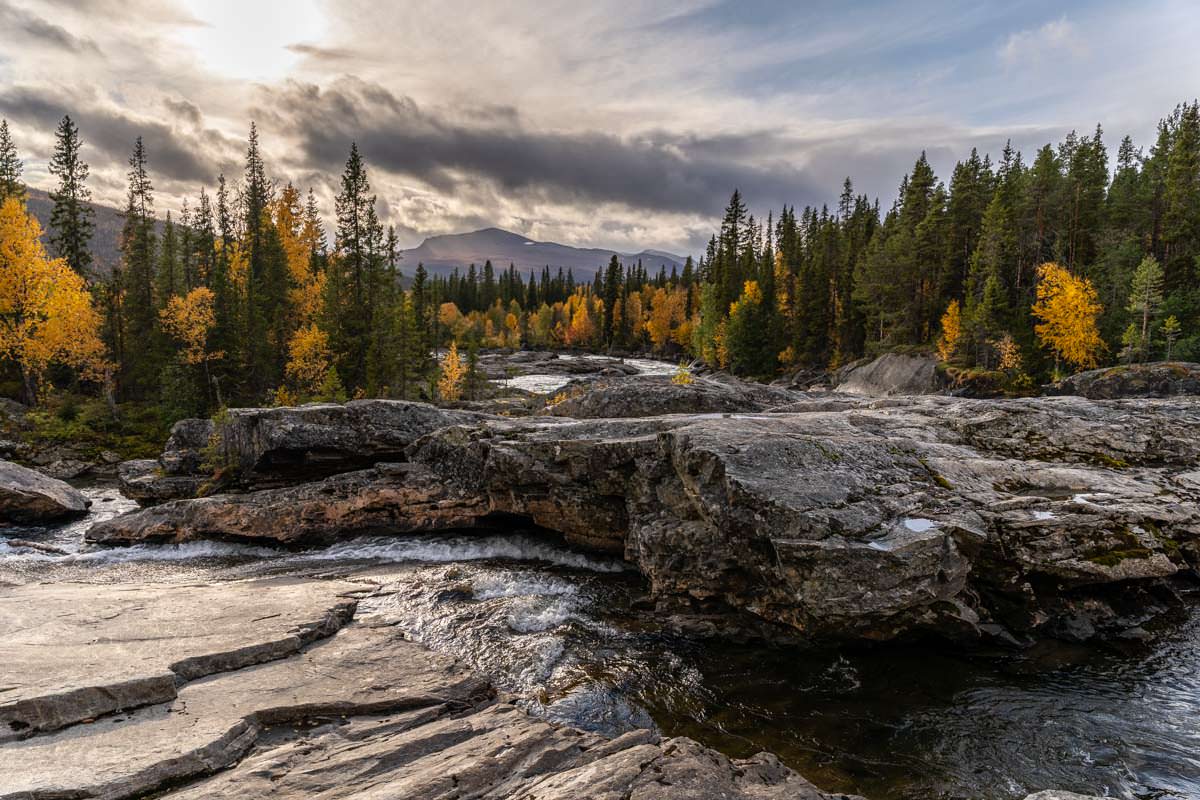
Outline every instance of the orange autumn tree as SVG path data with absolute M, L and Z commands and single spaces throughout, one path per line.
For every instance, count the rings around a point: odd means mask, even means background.
M 1073 275 L 1066 269 L 1053 262 L 1042 264 L 1038 269 L 1037 299 L 1032 308 L 1032 313 L 1040 321 L 1034 329 L 1041 343 L 1055 353 L 1056 362 L 1060 359 L 1079 368 L 1096 367 L 1105 347 L 1097 326 L 1097 319 L 1103 310 L 1091 280 Z
M 101 317 L 93 306 L 92 297 L 83 278 L 71 269 L 63 259 L 49 259 L 41 242 L 42 229 L 37 220 L 27 213 L 24 202 L 11 196 L 0 204 L 0 355 L 15 362 L 20 369 L 28 402 L 37 404 L 42 376 L 51 364 L 61 364 L 77 369 L 84 378 L 98 380 L 103 378 L 109 369 L 100 335 Z

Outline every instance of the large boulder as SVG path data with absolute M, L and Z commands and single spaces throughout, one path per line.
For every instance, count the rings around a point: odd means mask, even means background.
M 229 410 L 217 426 L 218 447 L 223 466 L 234 467 L 245 484 L 262 486 L 288 483 L 344 472 L 382 462 L 402 460 L 407 446 L 423 435 L 450 425 L 475 423 L 490 418 L 477 412 L 441 409 L 424 403 L 388 400 L 361 400 L 342 404 L 309 404 L 304 406 Z
M 565 398 L 546 409 L 548 415 L 581 419 L 650 417 L 671 414 L 698 414 L 755 412 L 791 402 L 797 398 L 795 394 L 783 388 L 714 377 L 696 378 L 689 383 L 676 383 L 668 376 L 641 376 L 627 379 L 605 379 L 569 384 L 562 392 Z
M 91 503 L 83 494 L 63 481 L 8 461 L 0 460 L 0 522 L 27 524 L 53 521 L 85 514 Z
M 122 494 L 142 504 L 159 503 L 177 499 L 196 497 L 204 485 L 210 481 L 210 476 L 202 473 L 188 474 L 167 474 L 160 459 L 137 459 L 120 463 L 117 468 L 117 474 Z
M 1111 399 L 1200 395 L 1200 364 L 1184 362 L 1160 362 L 1154 363 L 1125 365 L 1081 372 L 1048 387 L 1046 393 L 1052 395 L 1077 395 L 1092 399 Z
M 88 542 L 124 545 L 137 542 L 178 542 L 196 538 L 256 541 L 290 545 L 325 543 L 356 533 L 399 533 L 473 527 L 489 510 L 479 497 L 447 484 L 419 465 L 394 464 L 338 475 L 315 482 L 239 494 L 170 501 L 94 524 L 85 534 Z
M 933 357 L 896 353 L 887 353 L 868 363 L 853 367 L 841 375 L 835 391 L 870 396 L 921 395 L 939 393 L 946 388 L 945 380 L 938 370 L 938 363 Z

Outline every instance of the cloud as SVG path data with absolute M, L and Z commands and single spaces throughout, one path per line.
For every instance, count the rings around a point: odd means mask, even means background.
M 185 182 L 212 182 L 219 169 L 219 161 L 211 152 L 228 144 L 218 133 L 207 131 L 196 134 L 175 128 L 163 122 L 129 114 L 87 92 L 59 93 L 19 85 L 0 93 L 0 115 L 42 130 L 53 130 L 64 115 L 69 113 L 79 126 L 84 143 L 97 150 L 111 163 L 123 164 L 131 151 L 136 137 L 141 136 L 145 143 L 153 172 L 169 179 Z
M 296 54 L 309 57 L 322 62 L 345 61 L 355 57 L 355 53 L 347 48 L 323 46 L 311 43 L 299 42 L 286 45 L 285 49 Z
M 999 51 L 999 57 L 1006 66 L 1012 66 L 1027 62 L 1036 62 L 1058 59 L 1065 55 L 1076 59 L 1087 54 L 1087 47 L 1075 25 L 1064 16 L 1058 19 L 1049 21 L 1039 27 L 1011 33 Z
M 771 159 L 772 151 L 762 146 L 772 136 L 761 132 L 705 138 L 662 131 L 627 136 L 597 131 L 547 131 L 528 126 L 510 109 L 500 107 L 490 119 L 478 109 L 467 115 L 425 109 L 408 97 L 398 96 L 379 85 L 345 77 L 325 89 L 313 84 L 291 83 L 281 91 L 269 93 L 273 109 L 299 137 L 306 158 L 326 170 L 340 170 L 351 142 L 355 140 L 373 168 L 417 179 L 446 192 L 472 191 L 472 185 L 484 182 L 501 194 L 568 203 L 611 202 L 638 209 L 715 214 L 735 186 L 768 203 L 811 192 L 804 173 L 788 163 Z
M 39 16 L 2 0 L 0 0 L 0 29 L 11 32 L 17 31 L 51 47 L 75 53 L 90 52 L 99 54 L 99 49 L 95 42 L 88 38 L 76 36 L 61 26 L 50 22 Z

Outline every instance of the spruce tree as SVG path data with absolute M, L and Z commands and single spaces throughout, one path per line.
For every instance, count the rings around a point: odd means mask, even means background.
M 153 389 L 158 377 L 157 314 L 153 288 L 155 272 L 156 239 L 152 184 L 147 169 L 146 153 L 142 138 L 138 136 L 129 162 L 127 203 L 121 242 L 123 269 L 121 276 L 123 281 L 125 332 L 125 362 L 122 366 L 124 387 L 136 396 L 144 397 Z
M 21 178 L 23 164 L 19 158 L 15 144 L 11 136 L 8 124 L 6 119 L 0 119 L 0 204 L 10 198 L 23 200 L 25 196 L 25 188 Z
M 89 247 L 94 228 L 93 218 L 94 212 L 89 202 L 91 194 L 85 183 L 89 173 L 89 167 L 80 157 L 81 142 L 77 128 L 69 116 L 64 116 L 57 129 L 55 149 L 48 166 L 49 172 L 58 178 L 58 185 L 50 194 L 53 204 L 50 224 L 51 230 L 49 240 L 56 255 L 63 258 L 73 270 L 86 278 L 92 257 Z

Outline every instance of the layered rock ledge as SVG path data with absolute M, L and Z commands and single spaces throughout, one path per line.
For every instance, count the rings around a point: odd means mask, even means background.
M 348 584 L 312 580 L 259 581 L 213 587 L 30 586 L 0 591 L 7 636 L 25 637 L 27 648 L 62 631 L 41 630 L 46 607 L 67 618 L 67 632 L 87 628 L 93 642 L 65 642 L 55 658 L 26 658 L 6 667 L 5 677 L 34 694 L 62 686 L 75 686 L 82 707 L 58 715 L 77 724 L 0 744 L 0 799 L 169 797 L 174 798 L 353 798 L 404 797 L 413 800 L 458 797 L 564 800 L 583 797 L 682 800 L 691 798 L 849 800 L 849 796 L 824 794 L 769 754 L 733 761 L 686 738 L 666 739 L 644 728 L 612 739 L 539 720 L 497 700 L 488 680 L 405 639 L 397 628 L 344 619 L 340 628 L 301 647 L 280 648 L 275 637 L 314 610 L 342 608 Z M 108 693 L 118 668 L 160 673 L 170 659 L 185 653 L 206 661 L 203 670 L 177 670 L 168 696 L 142 694 L 105 710 L 87 704 L 85 697 Z M 71 592 L 77 605 L 86 591 L 97 610 L 64 614 Z
M 578 397 L 577 408 L 612 412 L 609 419 L 533 418 L 517 421 L 442 411 L 418 404 L 390 403 L 371 429 L 391 444 L 372 451 L 392 459 L 402 441 L 404 466 L 378 467 L 294 486 L 170 503 L 93 526 L 87 539 L 109 544 L 209 537 L 297 542 L 326 540 L 339 532 L 407 532 L 478 527 L 494 514 L 514 515 L 583 548 L 621 554 L 641 571 L 662 603 L 743 611 L 811 639 L 888 639 L 927 632 L 970 641 L 1022 642 L 1043 634 L 1081 641 L 1095 636 L 1140 635 L 1139 626 L 1173 601 L 1172 580 L 1195 574 L 1200 554 L 1200 404 L 1188 399 L 1095 402 L 1076 397 L 984 401 L 934 396 L 877 399 L 769 390 L 781 403 L 767 410 L 699 414 L 721 390 L 704 380 L 687 387 L 634 378 L 599 384 Z M 320 407 L 236 412 L 244 430 L 271 430 L 279 419 L 306 419 L 301 442 L 357 441 L 355 415 L 368 415 L 369 404 L 343 414 Z M 235 450 L 252 475 L 263 475 L 264 452 L 308 462 L 308 452 L 279 432 L 264 440 L 239 435 Z M 762 409 L 762 394 L 734 387 L 750 409 Z M 620 417 L 625 409 L 669 411 L 662 416 Z

